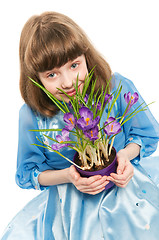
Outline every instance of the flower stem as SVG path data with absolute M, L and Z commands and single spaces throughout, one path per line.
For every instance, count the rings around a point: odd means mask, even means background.
M 108 154 L 108 150 L 109 138 L 107 138 L 105 146 L 106 157 L 106 161 L 109 161 Z
M 109 149 L 109 156 L 110 156 L 112 149 L 115 137 L 115 135 L 112 139 Z

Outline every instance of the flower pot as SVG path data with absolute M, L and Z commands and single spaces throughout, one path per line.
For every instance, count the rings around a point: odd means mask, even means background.
M 116 151 L 114 147 L 113 150 L 114 152 L 115 150 L 115 156 L 113 161 L 106 167 L 100 170 L 94 171 L 92 171 L 82 170 L 75 166 L 77 170 L 83 178 L 84 177 L 88 177 L 96 175 L 106 176 L 104 175 L 109 176 L 111 172 L 112 173 L 115 173 L 116 171 L 117 166 L 117 162 Z M 111 188 L 114 184 L 114 183 L 110 181 L 107 185 L 106 184 L 105 190 Z M 74 156 L 73 161 L 76 162 L 76 160 L 78 157 L 78 152 L 76 152 Z

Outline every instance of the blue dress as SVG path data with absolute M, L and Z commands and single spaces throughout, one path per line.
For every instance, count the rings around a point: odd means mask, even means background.
M 131 142 L 138 143 L 141 147 L 140 155 L 131 161 L 134 167 L 134 176 L 125 188 L 120 188 L 115 186 L 94 196 L 78 191 L 74 185 L 70 183 L 47 187 L 39 185 L 37 179 L 40 172 L 50 169 L 58 170 L 69 167 L 70 163 L 55 153 L 43 148 L 30 145 L 33 143 L 38 143 L 36 136 L 43 141 L 50 141 L 38 132 L 30 132 L 29 129 L 63 128 L 65 124 L 63 120 L 63 113 L 60 112 L 55 116 L 51 118 L 45 117 L 34 111 L 33 112 L 25 103 L 20 110 L 19 129 L 19 142 L 17 166 L 16 179 L 17 184 L 22 188 L 30 189 L 31 188 L 43 190 L 40 194 L 30 202 L 18 213 L 5 230 L 2 240 L 77 240 L 98 240 L 102 239 L 109 240 L 151 240 L 159 240 L 159 179 L 158 175 L 159 169 L 159 157 L 152 157 L 150 156 L 156 149 L 159 138 L 159 126 L 149 110 L 144 111 L 139 113 L 124 125 L 122 132 L 116 136 L 114 144 L 117 152 Z M 137 91 L 132 82 L 115 72 L 112 82 L 114 90 L 120 81 L 123 87 L 121 95 L 113 109 L 114 117 L 118 111 L 122 114 L 125 109 L 126 105 L 124 98 L 124 93 Z M 65 148 L 61 152 L 72 160 L 75 153 L 74 150 Z M 45 132 L 50 136 L 55 137 L 59 132 Z M 143 102 L 141 95 L 139 101 L 135 104 L 135 108 Z M 107 109 L 105 109 L 102 121 L 106 121 Z

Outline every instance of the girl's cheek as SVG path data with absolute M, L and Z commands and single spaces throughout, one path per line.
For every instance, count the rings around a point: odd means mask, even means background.
M 84 85 L 84 81 L 80 86 L 80 91 L 82 94 L 83 87 Z

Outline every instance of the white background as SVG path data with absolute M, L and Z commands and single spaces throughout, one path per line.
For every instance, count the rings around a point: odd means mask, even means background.
M 23 102 L 20 95 L 19 88 L 19 60 L 18 51 L 19 39 L 22 28 L 29 17 L 35 14 L 39 14 L 45 11 L 57 11 L 65 14 L 72 18 L 83 28 L 94 44 L 97 49 L 103 54 L 114 72 L 118 72 L 125 76 L 133 81 L 147 103 L 157 101 L 150 108 L 154 115 L 159 121 L 159 96 L 158 92 L 159 84 L 159 76 L 158 72 L 159 64 L 159 9 L 157 0 L 98 0 L 82 0 L 78 1 L 70 0 L 31 0 L 23 1 L 19 0 L 9 1 L 5 0 L 0 6 L 0 117 L 0 147 L 1 151 L 0 166 L 0 236 L 8 223 L 21 208 L 31 199 L 39 193 L 33 190 L 24 190 L 19 188 L 15 183 L 14 179 L 16 168 L 16 164 L 18 129 L 18 115 L 19 109 Z

